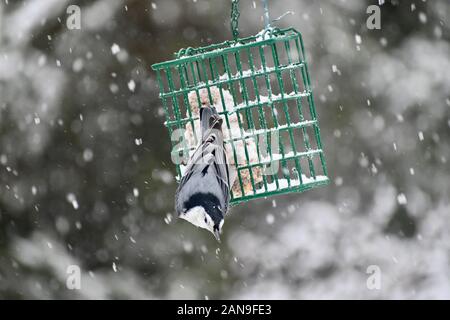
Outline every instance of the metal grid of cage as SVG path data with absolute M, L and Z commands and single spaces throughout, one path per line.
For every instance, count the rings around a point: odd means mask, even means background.
M 206 102 L 217 107 L 224 120 L 223 127 L 226 148 L 229 152 L 229 159 L 237 173 L 231 193 L 231 205 L 252 199 L 293 192 L 300 192 L 325 184 L 329 182 L 308 70 L 306 62 L 301 34 L 293 28 L 266 30 L 255 36 L 197 49 L 190 48 L 181 50 L 173 60 L 151 66 L 156 72 L 166 119 L 165 124 L 169 130 L 172 142 L 172 159 L 184 159 L 176 165 L 178 179 L 182 176 L 186 161 L 195 148 L 199 139 L 198 112 L 195 108 Z M 184 133 L 187 129 L 191 129 L 191 141 L 186 141 Z

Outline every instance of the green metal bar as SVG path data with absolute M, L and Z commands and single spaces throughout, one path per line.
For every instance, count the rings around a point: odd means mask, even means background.
M 179 124 L 181 119 L 182 118 L 180 112 L 177 99 L 175 98 L 177 97 L 172 97 L 173 109 L 176 120 L 177 120 Z M 173 90 L 174 86 L 174 85 L 171 72 L 169 69 L 166 69 L 167 78 L 168 80 L 169 90 Z M 179 127 L 180 130 L 181 128 L 181 126 L 177 126 Z
M 218 86 L 221 98 L 222 106 L 223 110 L 224 110 L 223 114 L 225 115 L 225 121 L 228 131 L 229 135 L 231 139 L 229 139 L 224 143 L 230 143 L 232 148 L 234 162 L 237 168 L 237 159 L 235 141 L 232 139 L 231 134 L 231 128 L 229 118 L 229 113 L 227 109 L 228 108 L 225 102 L 222 86 Z M 211 67 L 211 73 L 214 79 L 221 77 L 217 69 L 217 65 L 214 60 L 213 63 Z M 230 187 L 231 201 L 234 201 L 234 197 L 233 192 L 231 192 L 233 185 L 228 186 Z M 241 179 L 241 183 L 242 185 L 242 181 Z
M 270 106 L 272 111 L 272 115 L 274 119 L 275 128 L 278 128 L 278 122 L 276 118 L 275 114 L 273 110 L 272 90 L 270 82 L 270 79 L 266 73 L 264 76 L 267 90 L 268 90 L 269 97 L 268 98 L 269 102 L 269 106 Z M 259 46 L 259 52 L 261 60 L 262 67 L 265 72 L 267 69 L 267 65 L 264 52 L 263 46 Z M 272 156 L 271 135 L 270 137 L 268 132 L 266 138 L 271 142 L 267 142 L 268 150 L 272 161 Z M 278 175 L 279 174 L 272 174 L 272 180 L 273 178 L 277 188 L 278 189 L 279 188 Z M 279 142 L 282 139 L 278 139 Z M 281 143 L 280 145 L 280 150 L 281 148 Z M 282 149 L 281 152 L 283 152 Z
M 284 92 L 284 86 L 282 78 L 282 74 L 281 72 L 277 70 L 276 77 L 277 75 L 277 79 L 280 89 L 281 99 L 283 103 L 283 107 L 287 121 L 288 128 L 288 132 L 291 139 L 291 146 L 293 142 L 292 131 L 290 125 L 289 115 L 286 111 L 286 101 L 284 98 L 285 93 Z M 290 177 L 287 173 L 286 175 L 286 170 L 289 172 L 286 161 L 284 159 L 284 145 L 282 141 L 282 139 L 280 139 L 280 143 L 283 147 L 282 155 L 283 155 L 282 165 L 284 170 L 282 170 L 284 176 L 288 183 L 288 187 L 292 186 L 291 185 Z M 272 48 L 272 54 L 274 61 L 276 70 L 279 65 L 279 58 L 278 53 L 276 47 L 276 45 L 272 45 L 271 50 Z
M 178 121 L 180 120 L 180 113 L 179 111 L 177 99 L 174 97 L 172 97 L 172 100 L 174 112 L 175 116 Z M 173 90 L 174 86 L 170 69 L 168 68 L 167 67 L 166 72 L 168 82 L 169 90 Z M 184 142 L 183 158 L 186 154 L 189 155 L 186 144 Z M 181 171 L 179 167 L 179 164 L 177 164 L 177 172 L 179 173 L 179 177 L 181 177 Z M 178 125 L 178 129 L 182 129 L 180 125 Z
M 294 70 L 289 70 L 290 76 L 291 81 L 292 81 L 295 94 L 298 94 L 299 90 L 298 85 L 298 81 L 295 74 Z M 301 165 L 297 158 L 295 160 L 295 164 L 299 179 L 301 184 L 303 183 L 302 172 L 303 174 L 302 170 Z M 287 53 L 288 61 L 289 64 L 293 63 L 291 55 L 291 49 L 289 41 L 285 41 L 285 49 Z M 301 109 L 301 98 L 297 99 L 296 100 L 297 111 L 299 115 L 300 120 L 304 120 L 304 118 Z M 294 154 L 298 153 L 297 152 L 297 149 L 295 139 L 292 145 L 293 146 Z M 291 128 L 291 133 L 293 129 Z M 302 130 L 305 131 L 305 129 Z
M 186 108 L 188 112 L 188 114 L 193 131 L 195 144 L 196 146 L 198 142 L 197 139 L 197 135 L 192 115 L 191 106 L 190 106 L 187 92 L 186 91 L 183 95 L 183 99 L 186 106 Z M 181 64 L 178 68 L 179 76 L 180 74 L 180 79 L 181 87 L 184 88 L 186 84 L 183 72 L 186 68 L 186 66 Z M 181 124 L 181 120 L 179 120 L 178 123 Z
M 257 82 L 255 74 L 255 69 L 253 55 L 250 49 L 246 48 L 249 59 L 249 62 L 250 68 L 252 75 L 251 77 L 253 85 L 255 92 L 255 94 L 258 104 L 260 104 L 260 96 Z M 263 129 L 267 129 L 267 124 L 265 119 L 263 110 L 261 104 L 259 107 L 259 121 Z M 259 143 L 259 138 L 255 140 L 256 145 L 257 149 L 258 159 L 259 164 L 261 164 L 261 155 Z M 262 174 L 263 182 L 265 190 L 266 191 L 268 191 L 266 175 Z M 262 172 L 263 169 L 261 165 L 261 167 L 260 166 Z
M 305 69 L 307 74 L 307 69 L 305 68 L 301 68 L 301 73 L 303 81 L 305 85 L 305 90 L 311 91 L 311 87 L 309 83 L 305 74 Z M 297 38 L 295 41 L 297 50 L 299 55 L 303 56 L 302 61 L 306 67 L 306 64 L 304 60 L 303 48 L 299 45 L 299 41 L 302 46 L 301 38 Z M 304 134 L 304 140 L 305 146 L 307 151 L 311 149 L 308 132 L 305 129 Z M 312 161 L 312 159 L 308 159 L 308 162 L 311 175 L 315 178 L 316 177 L 314 165 Z M 311 94 L 309 98 L 308 96 L 309 104 L 309 108 L 312 120 L 316 120 L 314 114 L 311 110 L 312 106 L 310 102 L 310 97 L 312 96 Z
M 241 105 L 237 107 L 235 107 L 234 111 L 228 112 L 226 113 L 231 113 L 229 114 L 240 112 L 238 111 L 246 110 L 246 108 L 252 109 L 253 108 L 259 107 L 260 108 L 265 107 L 270 108 L 271 101 L 266 101 L 268 102 L 262 102 L 258 103 L 250 104 L 247 106 L 243 106 Z M 287 101 L 300 99 L 302 97 L 306 97 L 309 95 L 302 94 L 298 94 L 300 95 L 290 96 L 286 96 L 283 98 Z M 179 122 L 171 120 L 165 122 L 165 125 L 171 125 L 175 123 L 176 124 Z M 191 120 L 188 118 L 184 118 L 180 120 L 183 124 Z M 272 102 L 274 103 L 278 102 L 282 102 L 282 100 L 280 99 L 273 99 Z M 304 120 L 304 116 L 303 118 L 303 122 L 306 121 L 310 121 L 308 120 Z M 219 114 L 223 114 L 223 112 L 219 112 Z M 194 118 L 195 121 L 198 118 Z
M 158 70 L 156 73 L 157 77 L 157 81 L 159 84 L 159 86 L 161 93 L 164 89 L 164 85 L 162 80 L 161 73 L 163 71 Z M 166 99 L 162 99 L 163 108 L 164 110 L 166 119 L 170 119 L 170 114 L 168 108 Z M 181 175 L 180 169 L 178 165 L 176 165 L 176 169 L 177 175 L 179 178 Z M 169 129 L 169 136 L 172 137 L 173 130 L 169 126 L 168 131 Z M 174 145 L 171 139 L 172 151 L 174 147 Z
M 244 136 L 244 131 L 242 122 L 240 118 L 239 113 L 237 113 L 237 117 L 238 123 L 240 130 L 240 139 L 242 142 L 244 148 L 244 152 L 247 163 L 249 163 L 249 156 L 246 142 Z M 232 91 L 233 99 L 236 105 L 236 96 L 233 85 L 231 85 Z M 240 169 L 241 165 L 237 163 L 236 164 L 237 170 L 239 174 L 240 178 L 241 176 L 241 172 L 242 170 Z M 225 59 L 226 65 L 226 69 L 230 71 L 230 66 L 228 60 L 229 59 Z M 243 196 L 245 196 L 245 191 L 242 184 L 241 191 Z M 237 64 L 238 58 L 235 53 L 234 55 L 235 59 L 235 60 Z M 238 67 L 238 70 L 242 71 L 241 68 Z M 252 179 L 252 173 L 250 173 L 251 177 Z
M 214 84 L 219 85 L 230 84 L 241 80 L 240 75 L 234 75 L 236 76 L 231 76 L 227 79 L 220 79 Z M 254 76 L 263 76 L 278 72 L 273 68 L 267 68 L 262 71 L 255 71 Z M 282 71 L 300 68 L 304 65 L 302 64 L 294 64 L 287 66 L 281 66 L 278 70 Z M 169 97 L 183 93 L 183 90 L 176 90 L 177 91 L 171 92 L 162 93 L 161 97 Z M 250 79 L 253 75 L 249 74 L 243 74 L 241 78 L 245 80 Z M 199 84 L 198 89 L 202 89 L 208 86 L 205 82 L 204 84 Z M 184 91 L 188 92 L 193 90 L 190 88 L 186 88 Z
M 248 196 L 237 199 L 231 204 L 233 206 L 252 200 L 269 197 L 277 195 L 304 192 L 308 190 L 322 186 L 328 185 L 330 181 L 329 181 L 328 177 L 323 177 L 323 179 L 308 183 L 305 183 L 301 185 L 296 187 L 292 187 L 289 189 L 284 189 L 272 191 L 258 193 L 255 195 Z
M 299 99 L 296 99 L 297 110 L 299 115 L 300 121 L 305 121 L 305 118 L 302 109 L 303 109 L 302 102 L 301 98 L 297 98 Z M 294 90 L 295 92 L 299 92 L 298 81 L 296 74 L 293 69 L 292 71 L 294 80 L 293 85 L 294 83 Z M 309 141 L 305 140 L 307 134 L 306 129 L 302 128 L 302 132 L 303 142 L 305 146 L 308 142 Z
M 322 153 L 322 151 L 318 150 L 312 150 L 310 151 L 304 152 L 300 152 L 294 155 L 285 155 L 283 159 L 285 160 L 293 160 L 297 159 L 306 158 L 316 155 L 318 155 Z M 241 166 L 242 169 L 250 168 L 254 168 L 260 165 L 256 163 L 257 164 L 250 164 Z M 261 164 L 265 165 L 270 164 L 270 159 L 263 159 L 262 161 L 261 159 Z M 282 159 L 278 159 L 278 160 L 282 160 Z
M 302 39 L 300 32 L 298 35 L 298 39 L 300 40 L 302 56 L 303 56 L 303 60 L 305 65 L 304 69 L 302 68 L 306 74 L 306 81 L 308 90 L 311 90 L 311 82 L 307 64 L 306 63 L 306 59 L 305 52 Z M 313 97 L 312 98 L 312 94 L 308 99 L 313 120 L 317 120 L 317 114 Z M 324 150 L 323 149 L 320 136 L 320 130 L 318 125 L 317 122 L 314 128 L 317 145 L 320 150 Z M 328 173 L 325 159 L 322 152 L 320 155 L 320 158 L 323 172 L 325 176 L 328 176 Z
M 208 97 L 211 104 L 213 104 L 213 101 L 210 89 L 210 87 L 207 74 L 205 63 L 205 60 L 201 60 L 200 63 L 201 63 L 204 79 L 204 83 L 205 83 L 208 94 Z
M 196 94 L 198 107 L 200 108 L 201 107 L 201 103 L 199 90 L 201 90 L 198 87 L 198 82 L 196 77 L 195 70 L 194 66 L 192 62 L 189 63 L 189 64 L 191 71 L 191 73 L 193 77 L 194 86 Z M 193 90 L 189 90 L 189 92 L 191 91 Z M 199 81 L 201 80 L 200 78 Z M 194 120 L 196 120 L 195 118 Z M 196 139 L 197 141 L 197 138 Z
M 312 151 L 302 152 L 298 152 L 298 153 L 294 155 L 285 155 L 284 159 L 287 160 L 292 160 L 310 157 L 312 156 L 321 154 L 323 152 L 320 150 L 310 150 Z M 238 168 L 242 169 L 245 169 L 257 167 L 261 165 L 266 165 L 270 164 L 272 160 L 269 158 L 265 158 L 267 159 L 262 159 L 260 163 L 249 164 L 245 165 L 242 165 Z M 177 151 L 181 151 L 184 149 L 180 149 Z M 195 151 L 195 148 L 190 149 Z M 281 159 L 276 159 L 277 161 L 282 159 L 280 158 Z
M 202 77 L 200 72 L 199 61 L 200 60 L 196 60 L 195 63 L 196 68 L 197 72 L 197 75 L 200 82 L 205 82 L 206 84 L 206 81 L 202 81 Z M 200 61 L 202 61 L 201 59 Z
M 280 126 L 277 128 L 272 128 L 268 129 L 263 132 L 245 132 L 244 138 L 240 137 L 233 138 L 227 139 L 225 139 L 225 142 L 235 142 L 240 141 L 243 139 L 251 139 L 258 136 L 263 135 L 272 134 L 270 133 L 286 131 L 292 128 L 293 129 L 302 128 L 305 126 L 311 126 L 316 122 L 314 121 L 306 121 L 302 123 L 292 124 L 290 127 L 286 125 Z M 178 124 L 174 124 L 173 126 L 178 126 Z M 192 146 L 192 150 L 196 149 Z
M 258 40 L 256 36 L 241 39 L 237 42 L 227 41 L 217 45 L 214 45 L 197 49 L 198 52 L 194 52 L 194 54 L 187 56 L 182 56 L 175 59 L 164 62 L 158 63 L 152 65 L 153 70 L 155 70 L 182 63 L 186 63 L 200 59 L 205 59 L 217 56 L 217 50 L 221 49 L 220 54 L 226 54 L 234 52 L 238 49 L 240 50 L 248 48 L 257 47 L 264 45 L 269 45 L 274 42 L 281 41 L 288 39 L 294 39 L 298 37 L 298 33 L 292 28 L 279 30 L 272 33 L 270 38 L 266 38 L 265 40 Z
M 212 80 L 214 83 L 219 79 L 215 77 L 213 67 L 213 63 L 215 66 L 215 59 L 211 58 L 210 58 L 208 59 L 207 59 L 209 63 L 208 62 L 209 67 L 210 75 L 211 73 Z
M 234 56 L 235 56 L 236 65 L 238 69 L 238 72 L 240 75 L 239 79 L 240 85 L 242 92 L 241 94 L 243 98 L 245 106 L 249 106 L 249 99 L 247 90 L 244 77 L 244 73 L 243 73 L 241 61 L 239 52 L 236 52 Z M 246 117 L 249 128 L 254 128 L 254 126 L 253 121 L 249 118 L 248 108 L 245 108 Z
M 249 102 L 248 94 L 245 82 L 242 77 L 243 73 L 240 55 L 238 50 L 235 54 L 236 65 L 241 75 L 240 86 L 241 84 L 242 95 L 245 103 L 248 107 Z M 247 122 L 249 126 L 249 128 L 254 129 L 254 125 L 253 120 L 249 114 L 248 108 L 245 109 Z M 250 164 L 249 153 L 245 137 L 242 141 L 244 146 L 247 164 Z M 249 170 L 249 172 L 253 193 L 256 193 L 255 183 L 252 170 Z M 239 125 L 241 129 L 241 137 L 243 133 L 243 127 L 238 113 L 238 117 Z
M 294 152 L 295 155 L 297 153 L 295 141 L 292 127 L 291 126 L 291 121 L 289 111 L 289 106 L 286 99 L 283 102 L 283 107 L 286 118 L 287 124 L 289 128 L 288 132 L 293 152 Z M 297 159 L 295 159 L 295 168 L 298 174 L 300 172 L 298 176 L 300 183 L 302 183 L 301 170 L 301 166 Z M 283 92 L 283 96 L 284 96 L 285 88 L 283 81 L 282 74 L 280 71 L 279 75 L 278 80 L 279 78 L 279 84 L 281 88 L 281 92 Z M 292 76 L 292 71 L 291 69 L 289 74 L 291 82 L 295 82 Z M 288 62 L 290 65 L 291 61 L 291 58 L 289 53 L 287 53 L 288 57 Z M 276 53 L 277 58 L 277 61 L 279 61 L 278 56 L 279 58 L 279 55 L 276 48 L 274 48 Z M 296 94 L 298 93 L 297 91 Z

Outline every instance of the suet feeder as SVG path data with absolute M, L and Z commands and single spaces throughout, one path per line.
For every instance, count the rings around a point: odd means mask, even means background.
M 238 137 L 231 135 L 225 140 L 225 144 L 231 144 L 233 155 L 237 159 L 237 142 L 242 140 L 246 160 L 236 164 L 238 185 L 240 192 L 231 192 L 231 205 L 257 198 L 303 191 L 327 184 L 329 180 L 320 135 L 320 131 L 312 93 L 311 83 L 307 66 L 301 34 L 293 28 L 281 29 L 270 26 L 267 1 L 263 1 L 265 10 L 265 29 L 255 36 L 240 38 L 238 26 L 239 12 L 239 0 L 232 0 L 232 9 L 231 22 L 233 40 L 200 48 L 181 49 L 172 60 L 152 65 L 156 73 L 162 102 L 166 118 L 165 122 L 172 140 L 172 154 L 189 154 L 189 148 L 174 137 L 173 133 L 177 130 L 184 130 L 189 122 L 194 128 L 194 122 L 199 121 L 198 116 L 193 115 L 189 101 L 189 95 L 195 94 L 200 103 L 200 92 L 206 90 L 212 105 L 211 88 L 220 92 L 223 108 L 220 114 L 224 117 L 223 130 L 230 129 L 229 118 L 234 115 L 238 119 L 240 132 Z M 257 149 L 257 160 L 250 161 L 246 143 L 246 139 L 253 139 Z M 227 90 L 231 94 L 234 106 L 230 108 L 224 101 L 224 94 Z M 244 186 L 244 173 L 250 176 L 250 190 Z M 183 172 L 183 163 L 177 163 L 176 168 L 179 179 Z M 256 168 L 263 172 L 260 180 L 254 180 L 254 174 Z

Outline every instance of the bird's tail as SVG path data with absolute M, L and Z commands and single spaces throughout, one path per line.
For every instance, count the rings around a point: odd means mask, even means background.
M 201 124 L 202 136 L 206 136 L 204 135 L 207 134 L 209 130 L 214 129 L 221 130 L 223 120 L 222 119 L 215 108 L 210 106 L 205 106 L 200 109 L 200 120 Z

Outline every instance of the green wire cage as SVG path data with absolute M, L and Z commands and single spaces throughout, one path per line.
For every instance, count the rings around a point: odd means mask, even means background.
M 183 175 L 186 160 L 196 147 L 199 139 L 199 106 L 206 104 L 215 105 L 224 120 L 223 125 L 226 151 L 234 174 L 231 191 L 231 205 L 261 197 L 303 191 L 327 184 L 329 180 L 321 141 L 319 128 L 301 34 L 293 28 L 283 29 L 270 26 L 266 0 L 264 4 L 266 28 L 254 37 L 238 38 L 239 0 L 232 0 L 232 15 L 231 23 L 234 40 L 201 48 L 189 48 L 180 50 L 173 60 L 152 65 L 156 73 L 166 119 L 165 124 L 168 128 L 172 143 L 172 159 L 176 164 L 178 179 Z

